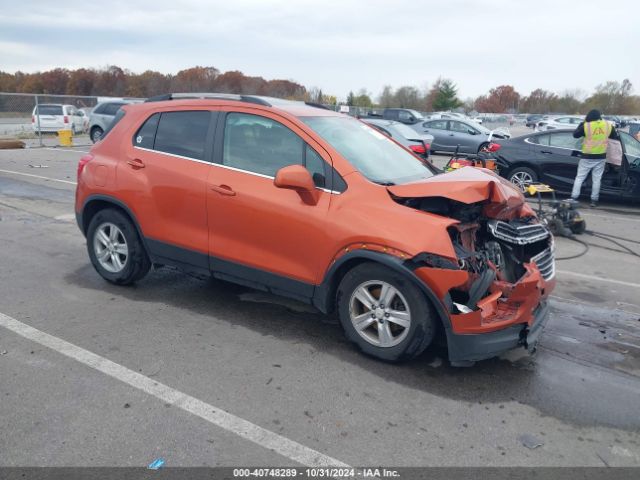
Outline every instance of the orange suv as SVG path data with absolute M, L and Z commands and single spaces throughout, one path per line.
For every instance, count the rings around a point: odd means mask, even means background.
M 466 365 L 520 346 L 533 350 L 549 313 L 546 300 L 555 283 L 554 248 L 551 233 L 537 218 L 516 187 L 487 170 L 467 167 L 445 174 L 376 130 L 354 118 L 303 103 L 263 97 L 216 94 L 171 94 L 149 99 L 143 104 L 122 106 L 104 137 L 79 162 L 75 209 L 78 225 L 87 239 L 88 255 L 97 272 L 111 283 L 126 285 L 142 279 L 153 265 L 171 265 L 308 302 L 324 313 L 336 312 L 348 338 L 366 353 L 388 361 L 406 360 L 423 352 L 436 338 L 445 339 L 452 365 Z

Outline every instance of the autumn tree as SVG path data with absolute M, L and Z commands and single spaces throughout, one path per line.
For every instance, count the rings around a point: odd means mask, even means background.
M 477 98 L 475 104 L 476 111 L 491 113 L 512 113 L 517 111 L 520 97 L 519 93 L 515 91 L 514 87 L 509 85 L 503 85 L 491 89 L 488 94 Z
M 77 95 L 93 95 L 97 79 L 97 74 L 95 70 L 90 69 L 80 68 L 81 69 L 74 70 L 69 73 L 69 78 L 66 87 L 66 94 Z

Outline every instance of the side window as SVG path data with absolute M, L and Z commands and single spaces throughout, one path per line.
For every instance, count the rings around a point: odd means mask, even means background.
M 465 124 L 461 122 L 457 121 L 451 121 L 450 124 L 450 130 L 461 133 L 468 133 L 470 129 L 471 130 L 476 130 Z
M 581 149 L 582 140 L 573 138 L 572 134 L 567 132 L 560 133 L 555 133 L 550 135 L 549 141 L 549 145 L 554 147 L 575 150 Z
M 160 117 L 160 113 L 156 113 L 147 119 L 134 136 L 133 139 L 133 145 L 138 147 L 150 149 L 154 149 L 154 141 Z
M 99 104 L 93 109 L 92 113 L 98 114 L 102 114 L 106 105 L 107 104 Z
M 226 118 L 224 135 L 223 158 L 222 164 L 232 167 L 268 176 L 273 177 L 280 168 L 294 164 L 303 165 L 304 143 L 302 139 L 292 131 L 280 123 L 265 117 L 250 114 L 236 113 L 229 113 Z
M 542 135 L 531 137 L 528 138 L 529 142 L 535 144 L 539 145 L 548 146 L 549 144 L 549 139 L 550 135 L 546 134 L 547 135 Z
M 327 185 L 326 179 L 325 162 L 315 150 L 308 145 L 306 145 L 305 152 L 305 166 L 312 176 L 315 186 L 321 188 L 325 188 Z
M 177 111 L 173 112 L 162 112 L 157 129 L 154 145 L 155 150 L 200 160 L 204 160 L 205 144 L 211 114 L 209 111 Z
M 115 115 L 119 109 L 123 104 L 121 103 L 108 103 L 110 104 L 106 104 L 106 105 L 101 113 L 102 113 L 106 115 Z
M 398 113 L 398 117 L 401 122 L 406 122 L 411 121 L 411 115 L 407 112 L 403 111 L 399 111 Z
M 429 128 L 445 130 L 447 129 L 447 121 L 445 120 L 436 120 L 438 121 L 426 122 L 424 125 L 425 128 Z

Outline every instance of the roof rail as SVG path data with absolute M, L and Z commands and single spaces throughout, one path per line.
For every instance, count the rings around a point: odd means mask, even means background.
M 254 96 L 222 93 L 169 93 L 150 97 L 144 101 L 146 102 L 152 102 L 185 99 L 214 99 L 238 101 L 256 104 L 266 106 L 273 106 L 261 97 Z

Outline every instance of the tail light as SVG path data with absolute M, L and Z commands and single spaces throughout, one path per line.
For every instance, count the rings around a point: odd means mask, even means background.
M 430 150 L 430 144 L 428 143 L 424 143 L 425 148 L 426 150 Z
M 68 116 L 65 115 L 63 118 L 63 122 L 66 124 L 70 123 L 69 122 L 69 120 Z
M 36 123 L 35 117 L 36 116 L 32 115 L 32 119 L 31 121 L 32 123 Z
M 95 157 L 91 154 L 84 154 L 80 159 L 77 168 L 77 177 L 79 181 L 79 179 L 81 174 L 84 169 L 84 168 L 88 162 L 92 160 Z
M 425 154 L 427 150 L 424 145 L 410 145 L 409 148 L 411 150 L 415 153 L 423 155 Z
M 493 143 L 493 142 L 488 145 L 487 150 L 492 153 L 498 151 L 501 147 L 501 145 L 497 143 Z

